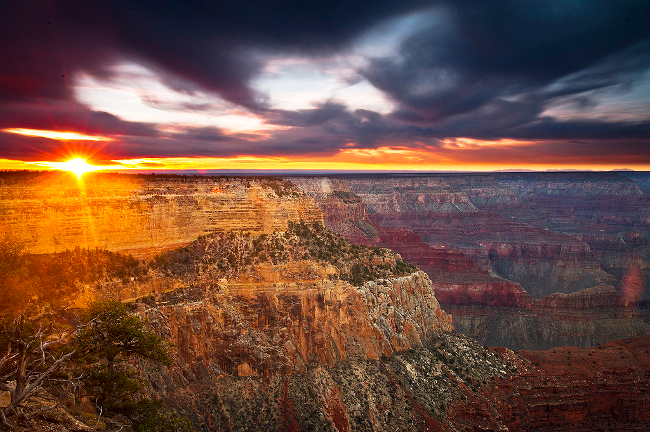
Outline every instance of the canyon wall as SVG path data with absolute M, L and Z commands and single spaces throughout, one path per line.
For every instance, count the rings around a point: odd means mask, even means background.
M 650 328 L 634 308 L 647 296 L 648 246 L 642 215 L 648 208 L 647 198 L 633 182 L 614 173 L 561 174 L 378 175 L 374 176 L 350 175 L 335 179 L 302 177 L 292 179 L 312 196 L 323 211 L 325 224 L 356 243 L 388 247 L 425 271 L 431 278 L 437 297 L 443 308 L 452 314 L 456 329 L 486 344 L 521 349 L 543 349 L 563 345 L 589 346 L 624 337 L 649 334 Z M 563 293 L 598 306 L 596 313 L 569 301 L 558 302 L 556 293 Z
M 318 281 L 285 283 L 281 282 L 251 285 L 235 283 L 222 285 L 218 292 L 207 293 L 202 290 L 185 290 L 159 296 L 151 308 L 144 302 L 139 303 L 142 312 L 152 326 L 173 343 L 176 356 L 193 375 L 201 379 L 215 380 L 223 373 L 241 376 L 303 372 L 310 362 L 332 367 L 343 359 L 375 359 L 418 347 L 441 331 L 452 330 L 451 317 L 441 310 L 434 296 L 429 279 L 422 271 L 407 276 L 368 282 L 357 288 L 346 282 Z M 179 377 L 184 373 L 179 369 L 169 371 Z M 176 387 L 166 390 L 173 392 Z
M 612 342 L 593 348 L 557 348 L 553 350 L 515 353 L 504 348 L 489 349 L 461 334 L 442 330 L 444 326 L 436 325 L 426 338 L 414 337 L 418 329 L 410 337 L 406 326 L 405 340 L 410 340 L 411 349 L 395 349 L 391 355 L 377 355 L 376 347 L 385 326 L 377 324 L 407 310 L 394 304 L 384 311 L 365 315 L 359 305 L 370 306 L 372 299 L 366 295 L 364 302 L 351 301 L 339 311 L 347 330 L 320 328 L 323 313 L 332 313 L 330 308 L 320 311 L 305 292 L 293 305 L 279 331 L 272 340 L 264 335 L 264 328 L 282 307 L 253 305 L 240 298 L 226 306 L 216 301 L 185 301 L 175 304 L 139 305 L 140 312 L 149 317 L 151 323 L 174 340 L 177 363 L 169 368 L 160 369 L 143 365 L 144 374 L 150 383 L 149 393 L 190 416 L 198 430 L 291 430 L 295 431 L 322 430 L 334 431 L 449 430 L 523 431 L 528 430 L 645 430 L 650 423 L 649 337 Z M 346 352 L 338 358 L 320 357 L 318 353 L 333 353 L 342 335 Z M 231 307 L 247 304 L 247 315 L 233 314 Z M 364 321 L 378 326 L 369 333 Z M 311 335 L 295 328 L 296 324 L 303 325 Z M 360 312 L 355 319 L 349 320 L 351 311 Z
M 321 212 L 305 194 L 294 186 L 278 179 L 250 179 L 194 176 L 128 175 L 88 173 L 80 181 L 70 173 L 49 172 L 21 176 L 6 174 L 0 177 L 0 236 L 23 242 L 27 250 L 34 253 L 48 253 L 81 247 L 100 248 L 131 253 L 137 256 L 150 256 L 161 251 L 185 244 L 208 232 L 223 230 L 234 230 L 266 233 L 285 229 L 289 221 L 322 221 Z

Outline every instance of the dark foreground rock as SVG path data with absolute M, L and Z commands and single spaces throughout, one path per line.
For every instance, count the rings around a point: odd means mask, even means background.
M 650 338 L 645 337 L 613 342 L 593 349 L 565 348 L 542 352 L 514 352 L 501 348 L 486 348 L 459 333 L 442 332 L 426 345 L 375 360 L 353 358 L 341 361 L 331 368 L 311 362 L 302 373 L 243 377 L 224 374 L 213 380 L 191 379 L 178 393 L 168 393 L 165 401 L 192 416 L 198 429 L 208 431 L 270 430 L 387 431 L 403 430 L 430 431 L 476 430 L 497 431 L 557 430 L 590 431 L 646 430 L 650 425 L 650 354 Z

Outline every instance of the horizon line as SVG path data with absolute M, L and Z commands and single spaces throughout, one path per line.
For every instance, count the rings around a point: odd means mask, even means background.
M 430 174 L 452 174 L 523 173 L 608 173 L 616 172 L 623 173 L 642 173 L 650 171 L 640 170 L 635 170 L 627 168 L 604 170 L 574 169 L 547 169 L 543 170 L 525 169 L 472 170 L 347 170 L 288 169 L 284 170 L 276 169 L 210 169 L 206 170 L 194 169 L 132 169 L 110 170 L 96 170 L 92 174 L 161 174 L 174 174 L 181 175 L 186 174 L 202 176 L 207 176 L 224 174 L 251 175 L 269 173 L 285 175 L 297 175 L 301 174 L 312 175 L 343 174 L 401 174 L 405 175 Z M 66 170 L 54 169 L 37 170 L 21 169 L 0 169 L 1 172 L 9 173 L 30 172 L 38 173 L 59 172 L 67 172 Z

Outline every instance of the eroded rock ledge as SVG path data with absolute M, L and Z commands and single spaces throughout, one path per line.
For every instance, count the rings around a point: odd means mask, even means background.
M 145 301 L 139 303 L 139 310 L 158 331 L 174 344 L 174 351 L 178 360 L 177 365 L 165 373 L 165 381 L 172 383 L 169 391 L 186 384 L 188 379 L 214 379 L 223 374 L 239 376 L 302 372 L 310 361 L 333 367 L 338 361 L 350 358 L 378 359 L 396 352 L 423 346 L 423 342 L 440 332 L 452 330 L 451 317 L 441 310 L 433 293 L 430 280 L 422 271 L 406 276 L 368 282 L 357 288 L 344 281 L 322 281 L 317 284 L 293 283 L 251 287 L 225 286 L 218 292 L 198 299 L 189 289 L 184 294 L 177 292 L 150 305 Z

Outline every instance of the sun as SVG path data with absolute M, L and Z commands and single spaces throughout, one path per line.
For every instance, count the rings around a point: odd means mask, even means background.
M 52 169 L 71 172 L 80 180 L 85 173 L 95 171 L 108 169 L 108 166 L 97 166 L 88 164 L 86 160 L 82 157 L 77 156 L 65 162 L 51 162 L 47 161 L 29 162 L 28 163 Z
M 99 169 L 99 168 L 88 164 L 85 160 L 79 157 L 76 157 L 72 159 L 60 164 L 57 168 L 62 170 L 69 171 L 75 174 L 79 180 L 82 178 L 83 174 Z

